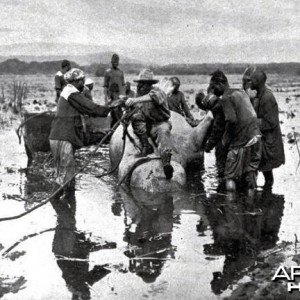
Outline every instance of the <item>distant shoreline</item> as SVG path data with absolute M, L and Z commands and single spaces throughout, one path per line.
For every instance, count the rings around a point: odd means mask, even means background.
M 219 68 L 227 74 L 242 74 L 249 63 L 218 63 L 184 64 L 152 65 L 140 63 L 125 63 L 120 65 L 120 67 L 126 74 L 138 74 L 142 68 L 151 68 L 156 75 L 207 75 Z M 60 60 L 53 61 L 35 62 L 37 61 L 27 62 L 15 58 L 11 59 L 8 59 L 0 63 L 0 75 L 11 74 L 18 75 L 41 74 L 55 74 L 60 68 Z M 265 70 L 268 74 L 281 74 L 300 75 L 300 63 L 296 62 L 291 62 L 287 63 L 278 63 L 256 64 Z M 108 64 L 98 63 L 93 63 L 89 65 L 80 65 L 73 61 L 71 66 L 83 69 L 86 73 L 93 74 L 98 77 L 103 76 L 105 70 L 111 66 Z

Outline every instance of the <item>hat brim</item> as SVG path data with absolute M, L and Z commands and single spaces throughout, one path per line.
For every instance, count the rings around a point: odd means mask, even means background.
M 159 80 L 148 80 L 142 79 L 140 80 L 133 80 L 134 82 L 139 83 L 149 83 L 154 84 L 159 82 Z

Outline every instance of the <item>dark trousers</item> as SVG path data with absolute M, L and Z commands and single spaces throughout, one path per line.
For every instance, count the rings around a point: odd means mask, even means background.
M 149 122 L 141 111 L 140 111 L 135 114 L 131 117 L 133 130 L 137 136 L 148 135 L 153 139 L 157 146 L 160 154 L 162 154 L 166 150 L 172 150 L 171 136 L 170 132 L 172 127 L 170 121 L 158 122 L 157 123 Z
M 274 178 L 272 170 L 271 171 L 267 171 L 263 172 L 263 173 L 265 180 L 264 188 L 268 189 L 269 188 L 271 189 L 273 185 L 274 181 Z

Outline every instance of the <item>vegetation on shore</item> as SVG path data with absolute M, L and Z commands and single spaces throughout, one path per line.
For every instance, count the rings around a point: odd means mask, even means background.
M 128 74 L 137 74 L 142 68 L 149 67 L 158 75 L 206 75 L 212 73 L 214 70 L 219 69 L 223 70 L 226 74 L 242 74 L 248 64 L 246 63 L 229 63 L 225 64 L 221 63 L 207 64 L 204 63 L 200 64 L 171 64 L 162 66 L 158 65 L 148 65 L 140 63 L 126 63 L 121 65 L 121 68 Z M 31 74 L 55 74 L 60 68 L 61 61 L 25 62 L 18 59 L 9 59 L 0 63 L 0 74 L 14 74 L 18 75 Z M 300 75 L 300 63 L 294 62 L 288 63 L 280 63 L 258 64 L 260 66 L 268 73 L 279 74 Z M 76 62 L 72 62 L 72 66 L 82 68 L 86 73 L 93 74 L 98 77 L 103 76 L 105 70 L 110 66 L 108 61 L 108 64 L 98 63 L 100 64 L 94 63 L 87 66 L 79 66 Z

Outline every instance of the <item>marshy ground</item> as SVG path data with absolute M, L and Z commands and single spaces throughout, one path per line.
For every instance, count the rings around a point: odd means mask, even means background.
M 89 167 L 76 178 L 75 192 L 69 194 L 65 202 L 53 201 L 21 219 L 0 223 L 0 298 L 9 299 L 213 299 L 299 299 L 299 292 L 287 293 L 286 282 L 272 282 L 272 278 L 279 265 L 291 266 L 299 264 L 300 239 L 300 190 L 298 162 L 300 158 L 298 150 L 300 127 L 300 78 L 274 76 L 267 80 L 278 101 L 287 164 L 275 170 L 275 184 L 272 192 L 264 192 L 259 187 L 253 199 L 238 195 L 233 199 L 219 192 L 213 153 L 205 155 L 205 169 L 196 171 L 193 175 L 186 190 L 169 195 L 153 196 L 117 187 L 117 179 L 113 174 L 98 180 L 96 176 L 109 168 L 108 146 L 102 147 L 93 158 Z M 38 155 L 32 167 L 27 168 L 27 159 L 23 144 L 19 145 L 15 130 L 20 122 L 20 115 L 13 113 L 9 86 L 16 80 L 28 82 L 28 91 L 23 103 L 38 112 L 52 104 L 55 97 L 52 87 L 52 77 L 47 76 L 15 77 L 2 77 L 4 83 L 0 130 L 0 218 L 19 214 L 29 209 L 48 197 L 53 189 L 53 171 L 47 153 Z M 190 105 L 194 103 L 194 96 L 198 89 L 207 87 L 209 78 L 205 76 L 183 76 L 181 89 L 185 94 Z M 83 164 L 87 153 L 94 148 L 90 147 L 77 151 L 77 165 Z M 102 95 L 102 79 L 96 79 L 95 98 L 99 100 Z M 241 86 L 241 75 L 231 75 L 228 80 L 235 86 Z M 263 177 L 259 174 L 258 185 L 263 186 Z M 195 117 L 200 113 L 194 108 Z

